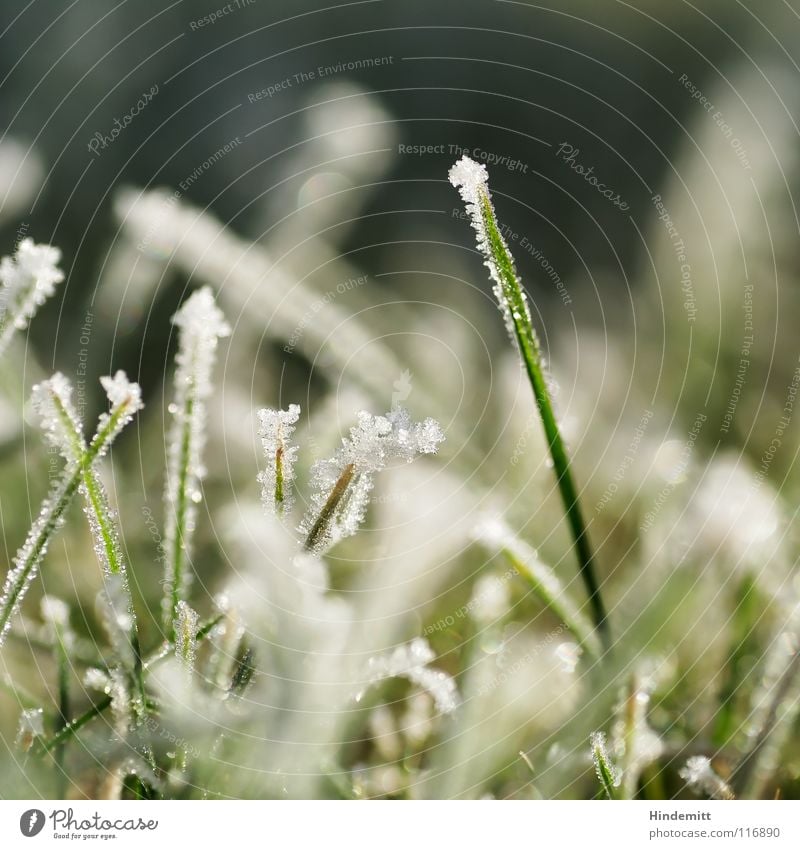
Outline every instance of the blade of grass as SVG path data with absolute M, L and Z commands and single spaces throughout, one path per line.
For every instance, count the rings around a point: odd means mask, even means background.
M 499 228 L 491 200 L 486 169 L 464 156 L 450 171 L 450 182 L 460 190 L 478 237 L 478 247 L 483 253 L 495 284 L 495 291 L 511 337 L 516 344 L 528 377 L 542 421 L 561 497 L 573 539 L 581 576 L 586 587 L 595 623 L 606 647 L 610 644 L 610 632 L 594 564 L 594 558 L 571 469 L 570 459 L 556 419 L 546 380 L 538 338 L 533 326 L 527 301 L 511 255 Z

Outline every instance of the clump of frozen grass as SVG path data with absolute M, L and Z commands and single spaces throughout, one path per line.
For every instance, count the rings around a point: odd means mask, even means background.
M 172 319 L 179 331 L 174 401 L 169 408 L 173 421 L 168 440 L 168 464 L 165 486 L 166 525 L 165 542 L 166 566 L 163 623 L 166 635 L 173 636 L 180 601 L 186 599 L 191 579 L 189 564 L 198 503 L 202 500 L 201 484 L 204 477 L 203 452 L 206 440 L 206 402 L 212 390 L 211 376 L 219 340 L 230 334 L 230 328 L 215 302 L 210 288 L 205 287 L 192 294 Z
M 459 704 L 458 694 L 455 682 L 447 673 L 430 667 L 436 656 L 426 639 L 418 637 L 407 644 L 396 647 L 389 653 L 370 658 L 368 665 L 369 682 L 373 684 L 395 677 L 404 677 L 430 694 L 441 714 L 451 714 Z
M 280 517 L 291 510 L 294 501 L 293 494 L 294 468 L 298 448 L 289 442 L 300 414 L 300 407 L 292 403 L 286 411 L 263 408 L 258 411 L 259 431 L 266 462 L 265 470 L 259 474 L 258 478 L 262 488 L 262 502 L 268 511 Z
M 58 447 L 66 459 L 66 466 L 61 477 L 45 500 L 23 546 L 18 550 L 13 567 L 8 573 L 0 600 L 0 646 L 7 634 L 11 619 L 36 575 L 55 531 L 62 525 L 64 513 L 78 490 L 82 486 L 90 504 L 90 523 L 96 536 L 96 551 L 110 574 L 122 570 L 122 561 L 117 557 L 119 546 L 94 468 L 94 464 L 106 453 L 119 433 L 141 406 L 141 395 L 137 385 L 129 383 L 121 371 L 113 378 L 102 378 L 111 403 L 111 411 L 101 414 L 96 432 L 88 448 L 84 443 L 70 398 L 71 388 L 65 377 L 58 375 L 34 388 L 33 398 L 42 420 L 43 429 L 52 443 Z
M 594 557 L 572 474 L 569 456 L 555 414 L 548 386 L 549 381 L 545 368 L 538 338 L 533 326 L 529 305 L 511 254 L 499 228 L 492 203 L 486 168 L 465 155 L 449 171 L 450 182 L 458 189 L 477 236 L 477 247 L 482 254 L 494 285 L 494 292 L 511 340 L 516 346 L 526 370 L 542 420 L 560 492 L 578 556 L 580 573 L 586 586 L 596 626 L 604 641 L 608 644 L 608 627 L 605 610 L 594 565 Z
M 406 410 L 398 408 L 381 417 L 363 411 L 359 413 L 357 425 L 351 429 L 349 438 L 344 438 L 340 447 L 333 458 L 315 462 L 312 471 L 314 489 L 308 509 L 298 530 L 306 535 L 305 548 L 318 554 L 323 553 L 339 541 L 356 533 L 365 517 L 371 491 L 374 485 L 374 475 L 383 470 L 393 461 L 412 462 L 419 454 L 434 454 L 444 439 L 444 435 L 438 423 L 431 418 L 413 425 Z
M 13 257 L 3 257 L 0 263 L 0 355 L 5 351 L 15 330 L 24 330 L 44 302 L 54 294 L 56 285 L 64 280 L 63 272 L 58 268 L 62 253 L 55 247 L 37 244 L 27 237 L 21 241 Z
M 680 770 L 679 774 L 691 788 L 713 799 L 731 800 L 735 798 L 733 791 L 725 780 L 721 778 L 713 768 L 710 759 L 704 756 L 693 756 L 688 759 L 685 766 Z
M 602 732 L 593 732 L 590 737 L 591 756 L 597 777 L 607 798 L 613 800 L 618 797 L 617 788 L 621 785 L 622 775 L 618 767 L 612 761 L 608 749 L 606 735 Z

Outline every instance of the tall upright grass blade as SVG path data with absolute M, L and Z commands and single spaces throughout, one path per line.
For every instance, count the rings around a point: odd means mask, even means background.
M 186 600 L 191 579 L 189 564 L 198 504 L 202 499 L 201 484 L 205 474 L 203 455 L 206 439 L 206 401 L 212 390 L 211 376 L 219 339 L 230 334 L 230 328 L 216 304 L 210 288 L 204 287 L 191 295 L 172 319 L 179 330 L 178 352 L 176 357 L 175 390 L 174 400 L 169 409 L 174 418 L 168 441 L 168 462 L 165 486 L 166 532 L 165 542 L 166 558 L 165 593 L 162 606 L 164 630 L 170 640 L 174 639 L 179 602 Z
M 606 645 L 610 639 L 606 613 L 594 565 L 594 558 L 571 469 L 569 456 L 557 422 L 549 392 L 538 337 L 533 327 L 529 306 L 512 257 L 498 225 L 491 199 L 486 168 L 465 156 L 450 169 L 449 180 L 459 191 L 477 235 L 477 245 L 484 258 L 494 284 L 494 291 L 510 337 L 517 348 L 526 369 L 543 424 L 562 500 L 575 545 L 581 575 L 586 587 L 595 623 Z

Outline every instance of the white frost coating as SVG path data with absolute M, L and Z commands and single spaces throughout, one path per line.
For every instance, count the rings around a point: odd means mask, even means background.
M 178 659 L 190 672 L 195 664 L 197 642 L 196 637 L 198 629 L 199 615 L 184 601 L 179 601 L 177 608 L 177 618 L 175 632 L 175 652 Z
M 99 378 L 109 400 L 111 407 L 109 412 L 100 414 L 96 434 L 92 442 L 93 447 L 97 445 L 99 439 L 103 438 L 103 446 L 95 452 L 97 459 L 105 455 L 116 437 L 131 420 L 136 413 L 143 408 L 140 385 L 130 381 L 124 371 L 118 370 L 113 377 L 107 376 Z
M 735 798 L 733 792 L 729 786 L 714 770 L 709 759 L 703 756 L 693 756 L 688 759 L 685 766 L 680 770 L 679 774 L 687 783 L 692 788 L 707 795 L 713 799 L 725 799 L 729 800 Z
M 280 516 L 291 510 L 294 502 L 292 487 L 294 479 L 294 468 L 298 447 L 289 443 L 300 414 L 300 407 L 292 403 L 287 410 L 261 409 L 257 412 L 259 424 L 259 435 L 261 439 L 266 462 L 265 470 L 257 476 L 262 488 L 262 502 L 266 510 Z
M 435 655 L 426 639 L 417 638 L 409 643 L 398 647 L 386 654 L 371 658 L 368 663 L 369 682 L 373 684 L 394 677 L 403 677 L 427 691 L 433 699 L 439 711 L 444 714 L 452 713 L 458 706 L 459 700 L 455 681 L 445 672 L 430 668 L 429 664 L 435 659 Z
M 69 382 L 62 376 L 58 375 L 40 385 L 34 395 L 36 405 L 42 415 L 42 422 L 49 439 L 66 450 L 71 425 L 76 427 L 72 449 L 73 462 L 69 462 L 61 479 L 53 487 L 49 495 L 44 501 L 23 545 L 17 552 L 13 566 L 6 577 L 0 602 L 0 646 L 7 635 L 11 619 L 17 611 L 45 556 L 53 533 L 62 526 L 64 513 L 79 486 L 87 495 L 83 471 L 76 460 L 77 453 L 86 450 L 85 442 L 78 426 L 77 417 L 69 413 L 67 417 L 69 423 L 60 417 L 58 423 L 54 418 L 54 389 L 71 405 Z M 122 371 L 113 378 L 103 378 L 105 388 L 110 388 L 113 399 L 110 412 L 101 414 L 96 434 L 91 443 L 95 461 L 104 455 L 119 432 L 141 406 L 141 393 L 137 384 L 129 382 Z M 111 541 L 116 543 L 118 555 L 117 566 L 121 572 L 124 566 L 113 514 L 108 507 L 102 487 L 92 466 L 86 475 L 95 482 L 99 500 L 107 521 Z M 95 548 L 104 566 L 108 566 L 108 552 L 105 544 L 98 550 L 99 519 L 87 500 L 87 513 L 91 508 L 90 523 L 95 540 Z
M 83 683 L 86 688 L 107 694 L 110 693 L 111 685 L 111 680 L 108 673 L 104 670 L 93 667 L 86 670 L 83 679 Z
M 215 302 L 211 289 L 205 286 L 190 296 L 172 319 L 179 331 L 179 342 L 176 363 L 174 402 L 168 408 L 174 417 L 168 440 L 168 464 L 165 485 L 166 532 L 165 536 L 166 568 L 163 610 L 165 629 L 171 634 L 177 610 L 177 602 L 186 596 L 191 575 L 185 563 L 191 553 L 191 544 L 196 520 L 197 506 L 202 497 L 201 482 L 205 475 L 202 457 L 206 439 L 206 400 L 212 392 L 211 375 L 219 339 L 230 334 L 230 328 Z
M 14 257 L 4 257 L 0 264 L 0 354 L 6 348 L 15 330 L 24 330 L 41 305 L 54 294 L 55 286 L 65 278 L 58 265 L 62 254 L 58 249 L 48 245 L 37 245 L 28 237 L 20 242 Z
M 70 381 L 61 373 L 56 373 L 49 379 L 34 386 L 32 392 L 32 404 L 40 418 L 42 429 L 48 441 L 58 449 L 69 465 L 77 467 L 78 461 L 75 455 L 77 433 L 81 444 L 83 440 L 79 419 L 72 401 L 73 388 Z
M 400 460 L 410 463 L 420 454 L 434 454 L 444 439 L 443 431 L 435 420 L 429 419 L 417 424 L 412 423 L 407 411 L 399 407 L 383 416 L 376 416 L 363 411 L 358 414 L 358 424 L 350 430 L 350 438 L 344 438 L 340 447 L 333 458 L 316 462 L 312 469 L 312 479 L 315 489 L 310 500 L 310 506 L 298 530 L 307 535 L 319 531 L 311 547 L 317 553 L 322 553 L 340 540 L 356 533 L 366 514 L 374 474 L 385 469 L 390 462 Z M 349 475 L 349 482 L 323 529 L 318 529 L 318 521 L 338 485 Z
M 610 775 L 612 786 L 617 787 L 621 784 L 622 774 L 618 767 L 611 761 L 607 745 L 606 736 L 604 732 L 593 732 L 590 736 L 590 741 L 592 760 L 599 782 L 605 786 L 604 769 Z
M 22 710 L 19 721 L 16 739 L 16 745 L 26 752 L 30 750 L 37 738 L 44 736 L 44 716 L 43 709 L 39 708 Z
M 489 242 L 487 214 L 494 216 L 486 167 L 464 155 L 450 170 L 449 179 L 452 185 L 458 189 L 476 234 L 478 250 L 483 254 L 485 264 L 494 283 L 494 291 L 510 337 L 513 344 L 518 345 L 511 303 Z M 501 242 L 512 265 L 514 276 L 519 280 L 508 246 L 497 227 L 497 237 Z M 526 295 L 521 291 L 526 320 L 530 324 L 531 318 Z M 488 204 L 490 213 L 485 209 Z

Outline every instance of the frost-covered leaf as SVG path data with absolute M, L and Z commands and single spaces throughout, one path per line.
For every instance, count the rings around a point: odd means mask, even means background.
M 5 350 L 15 330 L 24 330 L 41 305 L 54 294 L 56 285 L 65 278 L 58 266 L 62 254 L 56 247 L 35 244 L 30 238 L 21 240 L 14 257 L 4 257 L 0 263 L 0 347 L 0 354 Z
M 262 488 L 262 502 L 265 508 L 276 515 L 281 516 L 291 510 L 294 500 L 293 495 L 294 467 L 298 448 L 289 442 L 300 414 L 300 407 L 292 403 L 287 410 L 262 409 L 258 411 L 259 431 L 266 462 L 265 470 L 259 474 L 258 479 Z

